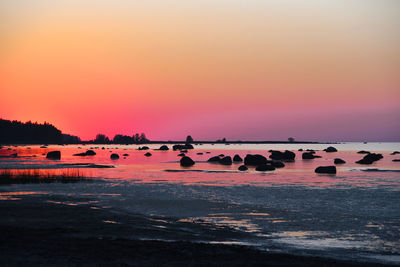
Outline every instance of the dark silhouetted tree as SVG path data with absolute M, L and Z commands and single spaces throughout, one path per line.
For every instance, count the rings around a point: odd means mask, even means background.
M 189 134 L 186 139 L 186 144 L 188 144 L 193 143 L 193 139 Z

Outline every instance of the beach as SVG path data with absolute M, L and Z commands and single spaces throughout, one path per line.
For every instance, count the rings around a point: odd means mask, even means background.
M 165 151 L 158 150 L 160 145 L 151 145 L 148 151 L 138 150 L 138 145 L 118 145 L 90 146 L 76 145 L 39 147 L 32 145 L 2 147 L 2 155 L 17 153 L 17 157 L 3 157 L 0 162 L 2 171 L 39 175 L 44 172 L 47 180 L 42 183 L 22 179 L 15 183 L 0 185 L 0 195 L 2 252 L 0 263 L 7 265 L 246 265 L 298 266 L 395 265 L 400 263 L 400 246 L 399 242 L 400 216 L 398 206 L 400 188 L 398 163 L 391 161 L 399 155 L 390 155 L 400 148 L 398 143 L 346 143 L 334 145 L 339 152 L 330 153 L 323 151 L 328 144 L 212 144 L 196 145 L 185 153 L 196 161 L 193 167 L 180 167 L 178 151 L 169 150 Z M 284 161 L 285 167 L 271 171 L 257 171 L 251 165 L 247 171 L 239 171 L 240 162 L 229 165 L 207 162 L 208 158 L 223 154 L 227 156 L 254 154 L 271 155 L 270 149 L 295 151 L 295 161 Z M 383 159 L 366 166 L 354 163 L 364 155 L 356 153 L 362 149 L 383 154 Z M 332 165 L 334 159 L 340 157 L 348 163 L 337 166 L 337 174 L 318 174 L 313 171 L 317 166 Z M 303 161 L 300 148 L 313 149 L 322 157 Z M 61 160 L 45 159 L 46 152 L 61 150 Z M 91 156 L 73 156 L 91 149 L 97 154 Z M 109 158 L 112 152 L 121 155 L 116 161 Z M 79 175 L 79 179 L 65 179 L 65 175 Z M 51 180 L 52 175 L 63 179 Z M 153 156 L 144 156 L 149 151 Z

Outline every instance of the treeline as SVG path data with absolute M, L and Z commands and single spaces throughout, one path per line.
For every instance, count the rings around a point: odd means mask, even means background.
M 151 141 L 148 139 L 144 133 L 139 134 L 137 133 L 131 136 L 118 134 L 114 136 L 112 140 L 107 137 L 106 135 L 102 134 L 97 134 L 96 138 L 92 141 L 91 142 L 91 143 L 100 144 L 141 144 L 148 143 Z
M 64 134 L 58 129 L 54 126 L 46 122 L 42 124 L 35 122 L 34 123 L 30 121 L 24 123 L 16 120 L 12 121 L 8 120 L 0 119 L 0 143 L 3 144 L 64 144 L 77 143 L 81 142 L 80 138 L 72 135 Z

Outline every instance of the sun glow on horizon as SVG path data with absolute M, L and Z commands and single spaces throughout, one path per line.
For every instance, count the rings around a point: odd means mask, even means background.
M 305 140 L 365 140 L 400 141 L 400 80 L 397 73 L 400 68 L 400 2 L 390 0 L 376 1 L 300 1 L 193 1 L 93 1 L 5 0 L 0 3 L 0 100 L 0 116 L 6 119 L 48 121 L 66 132 L 80 136 L 83 140 L 92 139 L 99 132 L 112 136 L 119 133 L 131 135 L 136 132 L 144 132 L 152 139 L 182 139 L 189 134 L 203 140 L 213 140 L 223 137 L 233 140 L 284 140 L 290 136 Z

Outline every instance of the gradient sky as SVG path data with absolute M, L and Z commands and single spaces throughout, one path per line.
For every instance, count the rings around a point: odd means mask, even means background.
M 290 135 L 299 140 L 326 141 L 400 141 L 400 1 L 394 0 L 222 0 L 218 1 L 160 0 L 133 1 L 121 0 L 0 0 L 0 118 L 27 121 L 48 121 L 67 133 L 76 134 L 86 141 L 101 132 L 113 137 L 116 133 L 131 134 L 144 131 L 151 140 L 183 139 L 190 133 L 195 139 L 212 140 L 225 137 L 229 140 L 286 140 Z

